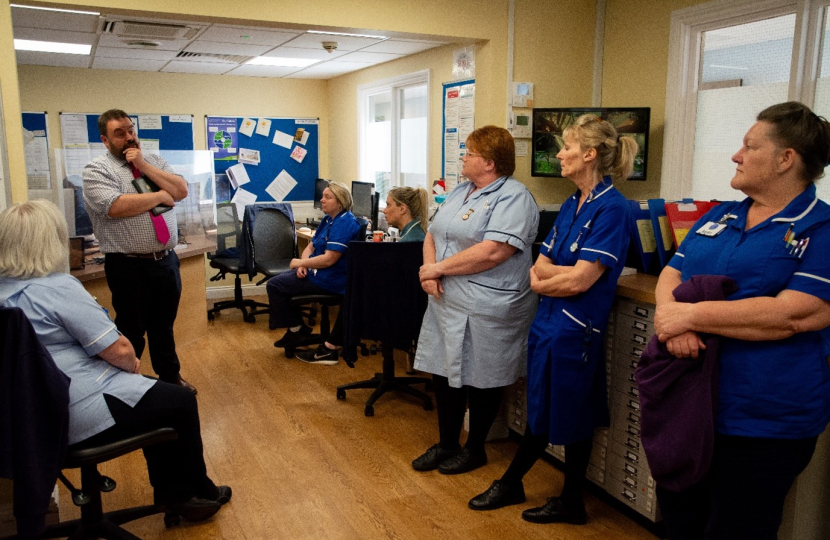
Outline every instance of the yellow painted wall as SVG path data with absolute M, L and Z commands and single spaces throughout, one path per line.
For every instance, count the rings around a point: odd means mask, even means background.
M 514 20 L 514 82 L 534 82 L 534 107 L 591 106 L 594 45 L 595 2 L 591 0 L 572 0 L 552 2 L 548 0 L 516 0 Z M 515 177 L 527 185 L 539 204 L 560 203 L 574 191 L 573 183 L 566 179 L 531 177 L 531 157 L 518 157 Z
M 661 181 L 672 181 L 661 177 L 665 117 L 666 85 L 668 70 L 668 52 L 671 12 L 706 2 L 703 0 L 607 0 L 604 53 L 603 59 L 602 105 L 610 107 L 619 106 L 642 106 L 651 108 L 651 129 L 650 133 L 647 180 L 643 182 L 627 182 L 619 188 L 628 198 L 639 199 L 659 197 Z
M 11 61 L 1 61 L 0 66 L 0 96 L 2 100 L 3 114 L 6 142 L 6 148 L 1 151 L 7 155 L 9 166 L 9 178 L 5 180 L 11 187 L 12 202 L 23 201 L 27 200 L 25 162 L 19 90 L 18 85 L 18 76 L 15 63 Z M 7 59 L 14 58 L 14 54 L 10 3 L 6 0 L 0 0 L 0 56 Z

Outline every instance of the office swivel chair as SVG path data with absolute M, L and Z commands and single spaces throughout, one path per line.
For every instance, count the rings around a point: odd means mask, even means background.
M 297 348 L 312 345 L 316 345 L 327 341 L 331 330 L 329 308 L 333 306 L 342 306 L 343 296 L 331 293 L 298 295 L 291 298 L 290 305 L 301 307 L 301 311 L 305 309 L 315 310 L 314 306 L 320 305 L 320 332 L 306 337 L 302 342 L 295 346 L 284 348 L 286 358 L 293 358 Z M 369 224 L 368 220 L 357 217 L 357 221 L 361 224 L 355 238 L 349 243 L 349 260 L 353 256 L 351 251 L 357 242 L 364 242 Z M 314 326 L 313 317 L 309 321 L 310 326 Z
M 47 527 L 43 533 L 32 536 L 39 528 L 37 520 L 18 522 L 20 534 L 2 539 L 68 537 L 74 539 L 141 540 L 118 525 L 161 512 L 155 505 L 149 505 L 103 513 L 101 493 L 115 490 L 116 482 L 98 473 L 97 465 L 150 445 L 177 439 L 177 431 L 172 428 L 161 428 L 96 447 L 74 447 L 67 451 L 66 436 L 68 426 L 69 380 L 57 367 L 48 351 L 42 346 L 25 314 L 19 308 L 2 308 L 0 312 L 0 350 L 2 354 L 2 389 L 10 399 L 0 402 L 3 456 L 0 466 L 4 474 L 12 477 L 16 512 L 23 511 L 35 517 L 44 515 L 57 477 L 66 484 L 72 494 L 73 502 L 81 508 L 81 518 Z M 81 488 L 77 489 L 59 472 L 61 468 L 81 468 Z M 176 523 L 176 516 L 165 516 L 165 523 L 169 525 Z
M 419 334 L 422 320 L 427 304 L 427 297 L 420 284 L 419 271 L 423 261 L 423 244 L 419 242 L 403 243 L 366 243 L 362 244 L 350 243 L 347 286 L 344 302 L 345 315 L 344 324 L 345 339 L 344 348 L 344 358 L 348 363 L 356 358 L 356 347 L 362 338 L 380 341 L 383 359 L 383 370 L 371 379 L 337 386 L 336 399 L 345 400 L 347 390 L 366 388 L 375 389 L 365 403 L 364 412 L 366 416 L 374 416 L 374 404 L 384 393 L 394 390 L 422 399 L 425 410 L 432 410 L 434 404 L 428 395 L 410 386 L 424 383 L 427 390 L 431 387 L 431 379 L 426 377 L 395 377 L 393 349 L 404 350 L 411 355 Z
M 258 308 L 267 307 L 266 304 L 243 298 L 241 276 L 248 273 L 248 269 L 242 265 L 239 252 L 241 245 L 240 238 L 241 230 L 235 205 L 231 203 L 219 203 L 217 207 L 217 251 L 213 254 L 207 254 L 210 261 L 210 266 L 218 270 L 217 274 L 209 279 L 212 281 L 217 281 L 225 278 L 228 273 L 234 275 L 234 299 L 216 302 L 213 307 L 207 311 L 207 317 L 209 321 L 214 320 L 215 315 L 226 309 L 235 308 L 241 310 L 244 322 L 255 323 L 253 312 Z

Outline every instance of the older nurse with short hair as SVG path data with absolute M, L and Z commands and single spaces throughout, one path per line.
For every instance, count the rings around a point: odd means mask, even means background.
M 515 167 L 515 150 L 512 136 L 503 128 L 485 126 L 472 132 L 467 139 L 467 152 L 463 159 L 462 175 L 470 179 L 452 191 L 435 216 L 424 241 L 424 264 L 420 272 L 422 287 L 430 296 L 421 331 L 415 361 L 415 368 L 433 374 L 439 422 L 439 441 L 411 463 L 419 471 L 439 470 L 442 474 L 460 474 L 486 465 L 485 439 L 499 411 L 503 387 L 512 384 L 525 372 L 528 330 L 539 298 L 530 290 L 531 246 L 538 229 L 538 211 L 535 201 L 525 186 L 511 177 Z M 458 443 L 467 405 L 470 411 L 469 433 L 463 449 Z

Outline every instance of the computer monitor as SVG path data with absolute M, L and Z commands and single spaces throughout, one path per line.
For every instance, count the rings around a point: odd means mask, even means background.
M 375 193 L 375 187 L 374 183 L 353 181 L 351 187 L 351 191 L 353 202 L 352 213 L 356 216 L 365 218 L 371 220 L 373 228 L 377 226 L 377 196 Z
M 329 184 L 329 180 L 318 178 L 315 184 L 315 192 L 314 196 L 313 203 L 315 209 L 322 210 L 321 201 L 322 196 L 325 189 Z

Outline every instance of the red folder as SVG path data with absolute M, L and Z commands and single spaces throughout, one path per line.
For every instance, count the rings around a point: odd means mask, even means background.
M 697 221 L 713 207 L 720 203 L 716 201 L 694 201 L 692 202 L 669 202 L 665 203 L 666 215 L 671 228 L 674 241 L 674 246 L 676 250 Z

